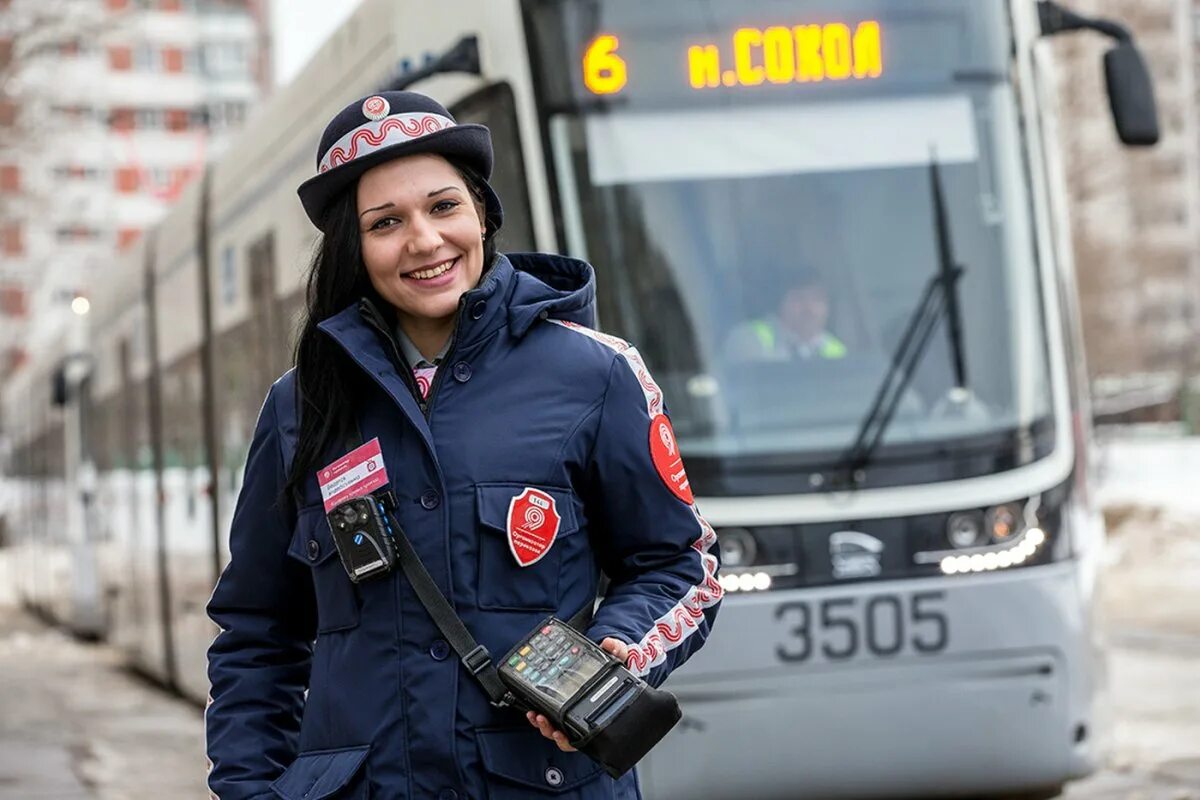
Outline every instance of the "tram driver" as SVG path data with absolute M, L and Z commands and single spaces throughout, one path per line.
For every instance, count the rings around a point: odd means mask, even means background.
M 824 361 L 843 359 L 847 354 L 847 346 L 828 329 L 829 313 L 829 293 L 819 272 L 804 266 L 790 277 L 788 288 L 782 294 L 775 312 L 747 320 L 734 328 L 724 344 L 728 363 L 753 362 Z

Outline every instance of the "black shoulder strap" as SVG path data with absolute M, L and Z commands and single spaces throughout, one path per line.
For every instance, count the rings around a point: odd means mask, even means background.
M 423 564 L 394 514 L 396 498 L 388 491 L 385 506 L 390 518 L 401 569 L 436 626 L 459 657 L 464 666 L 480 683 L 493 705 L 503 707 L 516 704 L 517 699 L 504 685 L 487 649 L 475 640 Z M 582 631 L 592 618 L 594 601 L 590 601 L 567 622 L 574 628 Z M 345 441 L 351 451 L 365 442 L 357 421 L 354 432 L 358 437 L 347 436 Z
M 501 681 L 487 648 L 478 644 L 430 575 L 398 522 L 393 516 L 392 523 L 398 558 L 403 572 L 423 605 L 444 637 L 460 658 L 466 668 L 480 683 L 494 705 L 501 706 L 512 705 L 515 699 Z

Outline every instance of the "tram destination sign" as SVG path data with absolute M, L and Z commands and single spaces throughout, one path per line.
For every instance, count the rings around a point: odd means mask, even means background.
M 899 93 L 935 93 L 956 90 L 959 81 L 1006 77 L 1011 36 L 1004 6 L 999 0 L 907 0 L 903 3 L 875 0 L 744 0 L 716 3 L 693 0 L 523 0 L 531 15 L 531 49 L 543 99 L 553 111 L 599 111 L 606 108 L 660 110 L 664 108 L 787 102 L 805 98 L 852 98 Z
M 680 71 L 691 90 L 738 89 L 767 85 L 872 80 L 884 75 L 883 27 L 878 20 L 863 20 L 853 23 L 775 25 L 764 28 L 738 27 L 723 41 L 692 40 L 679 48 L 679 61 L 687 67 Z M 619 94 L 633 80 L 628 63 L 621 52 L 621 37 L 612 33 L 602 33 L 591 40 L 584 49 L 581 62 L 583 84 L 591 94 L 599 96 Z

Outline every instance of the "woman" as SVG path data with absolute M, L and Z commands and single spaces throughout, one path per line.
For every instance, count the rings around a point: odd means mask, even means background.
M 551 612 L 565 619 L 594 601 L 601 569 L 612 581 L 586 633 L 656 686 L 703 643 L 721 598 L 712 530 L 695 509 L 658 389 L 632 346 L 592 330 L 594 273 L 584 262 L 548 255 L 500 256 L 494 246 L 503 211 L 489 184 L 493 151 L 486 127 L 456 124 L 446 109 L 419 93 L 385 92 L 349 105 L 329 123 L 318 149 L 318 174 L 298 189 L 304 209 L 324 235 L 309 278 L 307 316 L 298 342 L 296 366 L 272 386 L 258 421 L 231 530 L 231 559 L 207 608 L 222 631 L 208 651 L 212 696 L 206 717 L 211 790 L 220 798 L 581 798 L 639 797 L 633 772 L 614 782 L 543 718 L 495 707 L 446 642 L 399 569 L 367 581 L 352 583 L 333 544 L 318 472 L 358 445 L 377 440 L 397 507 L 394 514 L 429 572 L 479 643 L 499 658 Z

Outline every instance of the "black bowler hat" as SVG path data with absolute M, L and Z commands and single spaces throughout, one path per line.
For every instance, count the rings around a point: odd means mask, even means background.
M 476 124 L 459 125 L 445 108 L 431 98 L 415 92 L 387 91 L 363 98 L 347 106 L 332 119 L 323 133 L 318 150 L 316 175 L 300 185 L 298 193 L 308 217 L 320 229 L 327 204 L 342 191 L 352 186 L 365 171 L 394 158 L 423 153 L 431 153 L 453 158 L 467 164 L 484 178 L 485 224 L 490 235 L 502 225 L 503 215 L 500 201 L 486 181 L 491 175 L 494 160 L 488 127 Z

